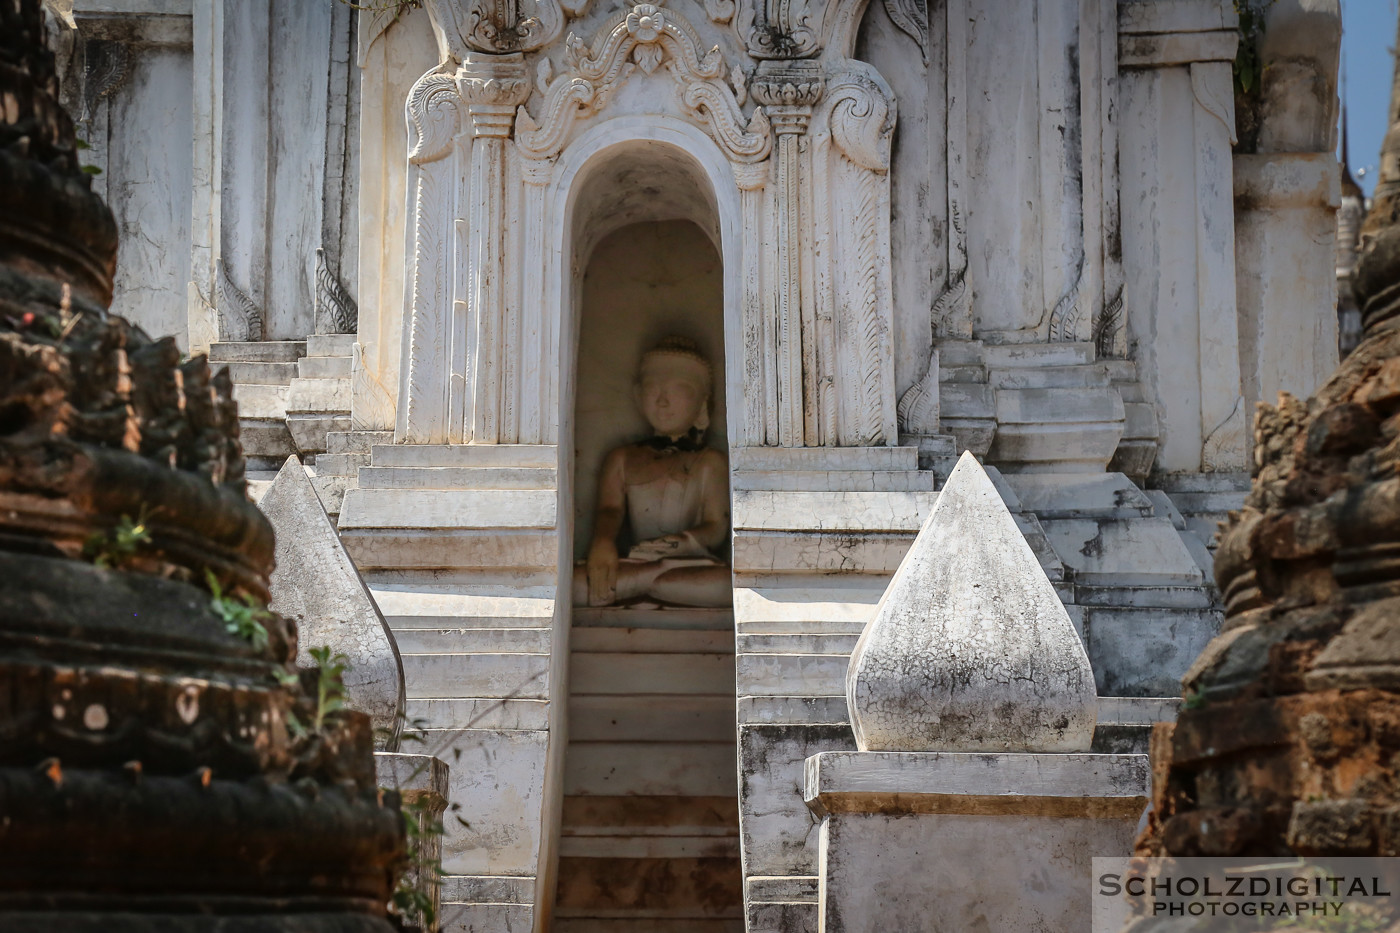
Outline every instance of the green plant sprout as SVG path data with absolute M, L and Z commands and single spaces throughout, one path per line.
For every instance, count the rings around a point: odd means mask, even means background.
M 310 649 L 310 653 L 317 666 L 317 698 L 315 719 L 312 726 L 313 731 L 320 731 L 323 727 L 327 716 L 344 708 L 344 695 L 343 674 L 349 669 L 348 658 L 344 653 L 337 653 L 332 657 L 332 650 L 328 645 Z
M 211 609 L 224 621 L 226 631 L 247 640 L 257 652 L 267 648 L 269 638 L 268 632 L 262 620 L 270 615 L 263 609 L 250 594 L 244 594 L 241 601 L 226 595 L 212 571 L 205 569 L 205 579 L 211 594 Z
M 150 545 L 152 541 L 148 526 L 147 511 L 144 505 L 135 521 L 129 515 L 122 515 L 115 527 L 106 532 L 98 531 L 89 536 L 84 545 L 83 554 L 98 567 L 108 569 L 122 565 L 139 551 L 142 547 Z

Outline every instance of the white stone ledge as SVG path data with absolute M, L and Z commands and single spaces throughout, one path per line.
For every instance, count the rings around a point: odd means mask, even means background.
M 837 492 L 791 492 L 748 490 L 736 490 L 733 495 L 733 523 L 736 531 L 815 531 L 836 532 L 899 531 L 916 533 L 938 497 L 935 492 L 877 492 L 859 491 Z
M 443 875 L 441 879 L 442 902 L 473 903 L 504 905 L 513 904 L 528 905 L 533 903 L 535 883 L 535 877 Z
M 1262 211 L 1292 207 L 1335 209 L 1341 205 L 1340 164 L 1331 151 L 1314 153 L 1237 154 L 1233 157 L 1235 209 Z
M 1147 755 L 890 752 L 823 752 L 806 759 L 804 771 L 804 801 L 819 815 L 835 812 L 973 813 L 990 815 L 1004 813 L 1123 818 L 1144 808 L 1150 788 L 1150 763 Z
M 466 570 L 497 573 L 503 575 L 556 569 L 558 562 L 558 534 L 553 531 L 465 530 L 452 528 L 407 530 L 346 527 L 343 504 L 340 528 L 342 541 L 360 571 L 413 570 L 433 572 Z
M 1187 65 L 1197 62 L 1232 62 L 1235 57 L 1239 35 L 1233 30 L 1207 32 L 1174 33 L 1155 35 L 1121 35 L 1119 42 L 1119 67 L 1125 69 Z
M 791 876 L 753 876 L 746 879 L 746 889 L 747 899 L 753 903 L 809 903 L 814 904 L 818 903 L 819 875 L 793 875 Z
M 893 574 L 916 536 L 916 530 L 897 532 L 857 532 L 832 530 L 828 532 L 763 532 L 741 531 L 734 536 L 733 565 L 736 572 L 757 574 L 790 573 Z
M 1233 30 L 1238 27 L 1238 17 L 1229 0 L 1120 0 L 1118 7 L 1118 29 L 1120 35 L 1151 33 L 1191 32 Z
M 371 462 L 375 466 L 438 467 L 556 467 L 558 458 L 557 446 L 547 445 L 465 444 L 459 445 L 394 445 L 373 445 Z
M 735 471 L 808 471 L 819 470 L 862 471 L 917 470 L 918 449 L 914 447 L 738 447 L 730 451 L 730 466 Z
M 551 529 L 556 525 L 557 495 L 551 490 L 482 490 L 358 488 L 348 491 L 340 522 L 340 529 Z
M 740 696 L 737 703 L 737 717 L 740 725 L 845 725 L 850 722 L 845 698 L 844 694 L 837 696 Z

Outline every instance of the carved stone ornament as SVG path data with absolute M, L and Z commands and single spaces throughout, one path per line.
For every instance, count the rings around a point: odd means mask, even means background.
M 847 701 L 860 751 L 1072 752 L 1089 750 L 1095 726 L 1097 703 L 1094 677 L 1083 645 L 1055 591 L 985 471 L 972 454 L 965 452 L 947 481 L 932 512 L 891 581 L 851 655 L 846 681 Z
M 325 249 L 317 247 L 316 252 L 316 267 L 315 318 L 319 333 L 342 334 L 356 333 L 358 324 L 358 309 L 354 300 L 340 282 L 339 278 L 325 257 Z
M 519 0 L 474 0 L 466 4 L 459 0 L 428 0 L 425 4 L 438 39 L 442 62 L 463 61 L 470 52 L 493 53 L 510 53 L 536 50 L 553 42 L 561 32 L 566 18 L 565 11 L 557 0 L 535 0 L 529 4 L 534 13 L 528 15 L 521 10 Z M 580 16 L 587 5 L 586 1 L 567 12 Z
M 724 59 L 717 45 L 704 53 L 694 28 L 677 13 L 644 2 L 615 15 L 599 31 L 590 47 L 572 33 L 567 40 L 566 69 L 551 81 L 537 121 L 522 106 L 516 120 L 517 143 L 526 156 L 537 159 L 553 157 L 563 148 L 575 121 L 583 112 L 600 112 L 635 67 L 650 75 L 664 66 L 676 83 L 682 107 L 702 124 L 729 156 L 737 162 L 755 162 L 768 157 L 771 141 L 767 116 L 760 107 L 746 123 L 740 105 L 728 83 Z
M 813 21 L 813 11 L 808 0 L 752 0 L 741 5 L 736 27 L 746 44 L 749 54 L 756 59 L 798 60 L 813 57 L 821 50 L 821 40 Z M 820 19 L 820 8 L 816 14 Z
M 217 308 L 220 324 L 220 338 L 225 341 L 244 342 L 262 341 L 264 334 L 264 323 L 262 311 L 251 298 L 234 284 L 224 261 L 220 259 L 218 265 L 217 288 Z

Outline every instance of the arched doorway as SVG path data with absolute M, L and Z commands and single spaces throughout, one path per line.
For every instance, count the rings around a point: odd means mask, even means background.
M 642 597 L 620 607 L 573 606 L 569 636 L 568 744 L 564 756 L 552 930 L 568 933 L 743 930 L 734 713 L 734 645 L 732 609 L 671 607 Z M 574 299 L 577 345 L 572 401 L 574 558 L 583 558 L 592 535 L 598 470 L 609 450 L 645 438 L 650 431 L 633 400 L 637 362 L 663 338 L 680 337 L 690 342 L 714 369 L 706 445 L 727 451 L 724 349 L 724 278 L 715 205 L 704 175 L 686 154 L 664 145 L 641 143 L 613 150 L 580 180 L 573 216 Z

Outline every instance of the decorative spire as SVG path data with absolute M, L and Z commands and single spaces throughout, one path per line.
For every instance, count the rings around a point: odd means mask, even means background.
M 1096 721 L 1096 684 L 1084 647 L 1060 600 L 984 469 L 971 453 L 965 453 L 948 479 L 933 511 L 899 567 L 852 654 L 847 676 L 847 700 L 860 751 L 1083 752 L 1090 748 Z

